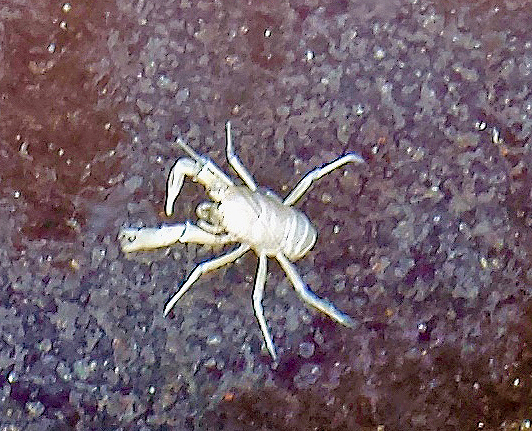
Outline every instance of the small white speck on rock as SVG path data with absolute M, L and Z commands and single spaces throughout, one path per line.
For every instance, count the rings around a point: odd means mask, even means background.
M 210 345 L 217 345 L 221 343 L 222 339 L 220 335 L 216 334 L 212 335 L 210 335 L 207 340 L 207 344 Z
M 321 375 L 321 370 L 320 366 L 316 364 L 309 363 L 303 365 L 294 379 L 295 386 L 299 389 L 303 389 L 308 388 L 316 383 L 316 382 Z

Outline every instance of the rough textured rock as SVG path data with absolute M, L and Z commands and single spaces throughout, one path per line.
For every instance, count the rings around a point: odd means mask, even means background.
M 530 1 L 477 2 L 276 0 L 267 2 L 115 0 L 63 3 L 40 0 L 6 0 L 0 9 L 0 429 L 359 430 L 528 429 L 531 416 L 531 282 L 532 202 L 530 174 L 532 117 Z M 115 238 L 121 225 L 155 225 L 162 222 L 166 176 L 174 160 L 183 154 L 171 143 L 179 135 L 230 173 L 224 155 L 224 122 L 231 119 L 237 152 L 259 183 L 284 195 L 309 170 L 347 151 L 359 151 L 368 161 L 367 166 L 349 166 L 319 181 L 298 206 L 308 214 L 320 232 L 317 245 L 297 266 L 313 290 L 353 316 L 358 327 L 348 330 L 303 305 L 277 266 L 271 264 L 263 306 L 281 359 L 275 366 L 265 350 L 250 302 L 256 261 L 251 252 L 234 264 L 202 277 L 166 319 L 162 315 L 163 304 L 197 263 L 221 251 L 190 245 L 124 257 Z M 175 220 L 195 219 L 194 206 L 206 197 L 199 186 L 187 183 L 177 203 Z

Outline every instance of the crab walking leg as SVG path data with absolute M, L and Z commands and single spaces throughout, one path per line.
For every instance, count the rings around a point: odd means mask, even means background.
M 226 254 L 208 261 L 203 262 L 194 269 L 186 281 L 176 294 L 173 295 L 166 305 L 164 311 L 165 317 L 181 297 L 185 294 L 195 281 L 197 281 L 202 274 L 211 271 L 234 261 L 248 251 L 250 247 L 247 245 L 242 244 L 236 249 Z
M 228 161 L 235 171 L 245 183 L 250 190 L 254 192 L 257 190 L 257 186 L 252 176 L 245 167 L 235 154 L 234 149 L 232 142 L 231 131 L 231 126 L 230 121 L 227 121 L 226 126 L 226 132 L 227 146 L 226 150 Z
M 267 257 L 263 252 L 259 256 L 259 260 L 254 289 L 253 294 L 253 303 L 255 314 L 258 320 L 267 347 L 273 359 L 277 359 L 275 348 L 265 320 L 262 303 L 264 288 L 266 280 L 267 268 Z
M 313 182 L 336 169 L 345 164 L 350 162 L 365 163 L 364 159 L 359 155 L 355 153 L 349 153 L 323 166 L 315 169 L 309 172 L 296 186 L 284 200 L 282 204 L 290 206 L 294 204 L 309 188 Z
M 217 245 L 224 244 L 231 241 L 227 235 L 216 235 L 206 231 L 188 222 L 184 224 L 168 225 L 164 225 L 157 228 L 122 228 L 119 232 L 118 237 L 121 247 L 124 252 L 131 252 L 141 250 L 148 250 L 168 246 L 178 242 L 184 243 L 188 242 L 211 245 Z
M 287 275 L 293 285 L 295 290 L 304 301 L 326 314 L 343 325 L 350 327 L 354 326 L 354 323 L 351 317 L 338 310 L 335 306 L 328 301 L 319 297 L 310 291 L 299 275 L 295 267 L 282 253 L 277 253 L 276 258 Z

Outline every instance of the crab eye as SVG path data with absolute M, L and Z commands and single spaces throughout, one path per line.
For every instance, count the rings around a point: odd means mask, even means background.
M 196 213 L 199 218 L 208 222 L 212 224 L 216 224 L 220 219 L 218 208 L 219 208 L 219 203 L 215 202 L 203 202 L 198 205 L 196 209 Z

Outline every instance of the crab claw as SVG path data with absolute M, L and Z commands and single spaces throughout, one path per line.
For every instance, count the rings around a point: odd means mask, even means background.
M 167 189 L 165 209 L 165 213 L 169 218 L 173 213 L 173 207 L 176 199 L 179 194 L 184 181 L 184 177 L 187 176 L 195 177 L 201 169 L 201 165 L 198 170 L 198 162 L 189 158 L 181 158 L 176 161 L 170 172 L 167 183 Z
M 127 253 L 142 250 L 148 250 L 171 245 L 179 241 L 186 229 L 187 225 L 185 224 L 177 224 L 179 225 L 165 226 L 158 228 L 121 228 L 118 235 L 118 239 L 123 252 Z
M 189 176 L 195 181 L 205 186 L 212 198 L 218 201 L 220 200 L 219 194 L 223 194 L 224 190 L 233 185 L 231 179 L 212 162 L 207 158 L 196 153 L 193 149 L 180 139 L 175 142 L 191 157 L 179 158 L 172 168 L 169 175 L 167 183 L 167 192 L 165 208 L 165 213 L 169 218 L 173 213 L 173 206 L 183 184 L 185 176 Z

